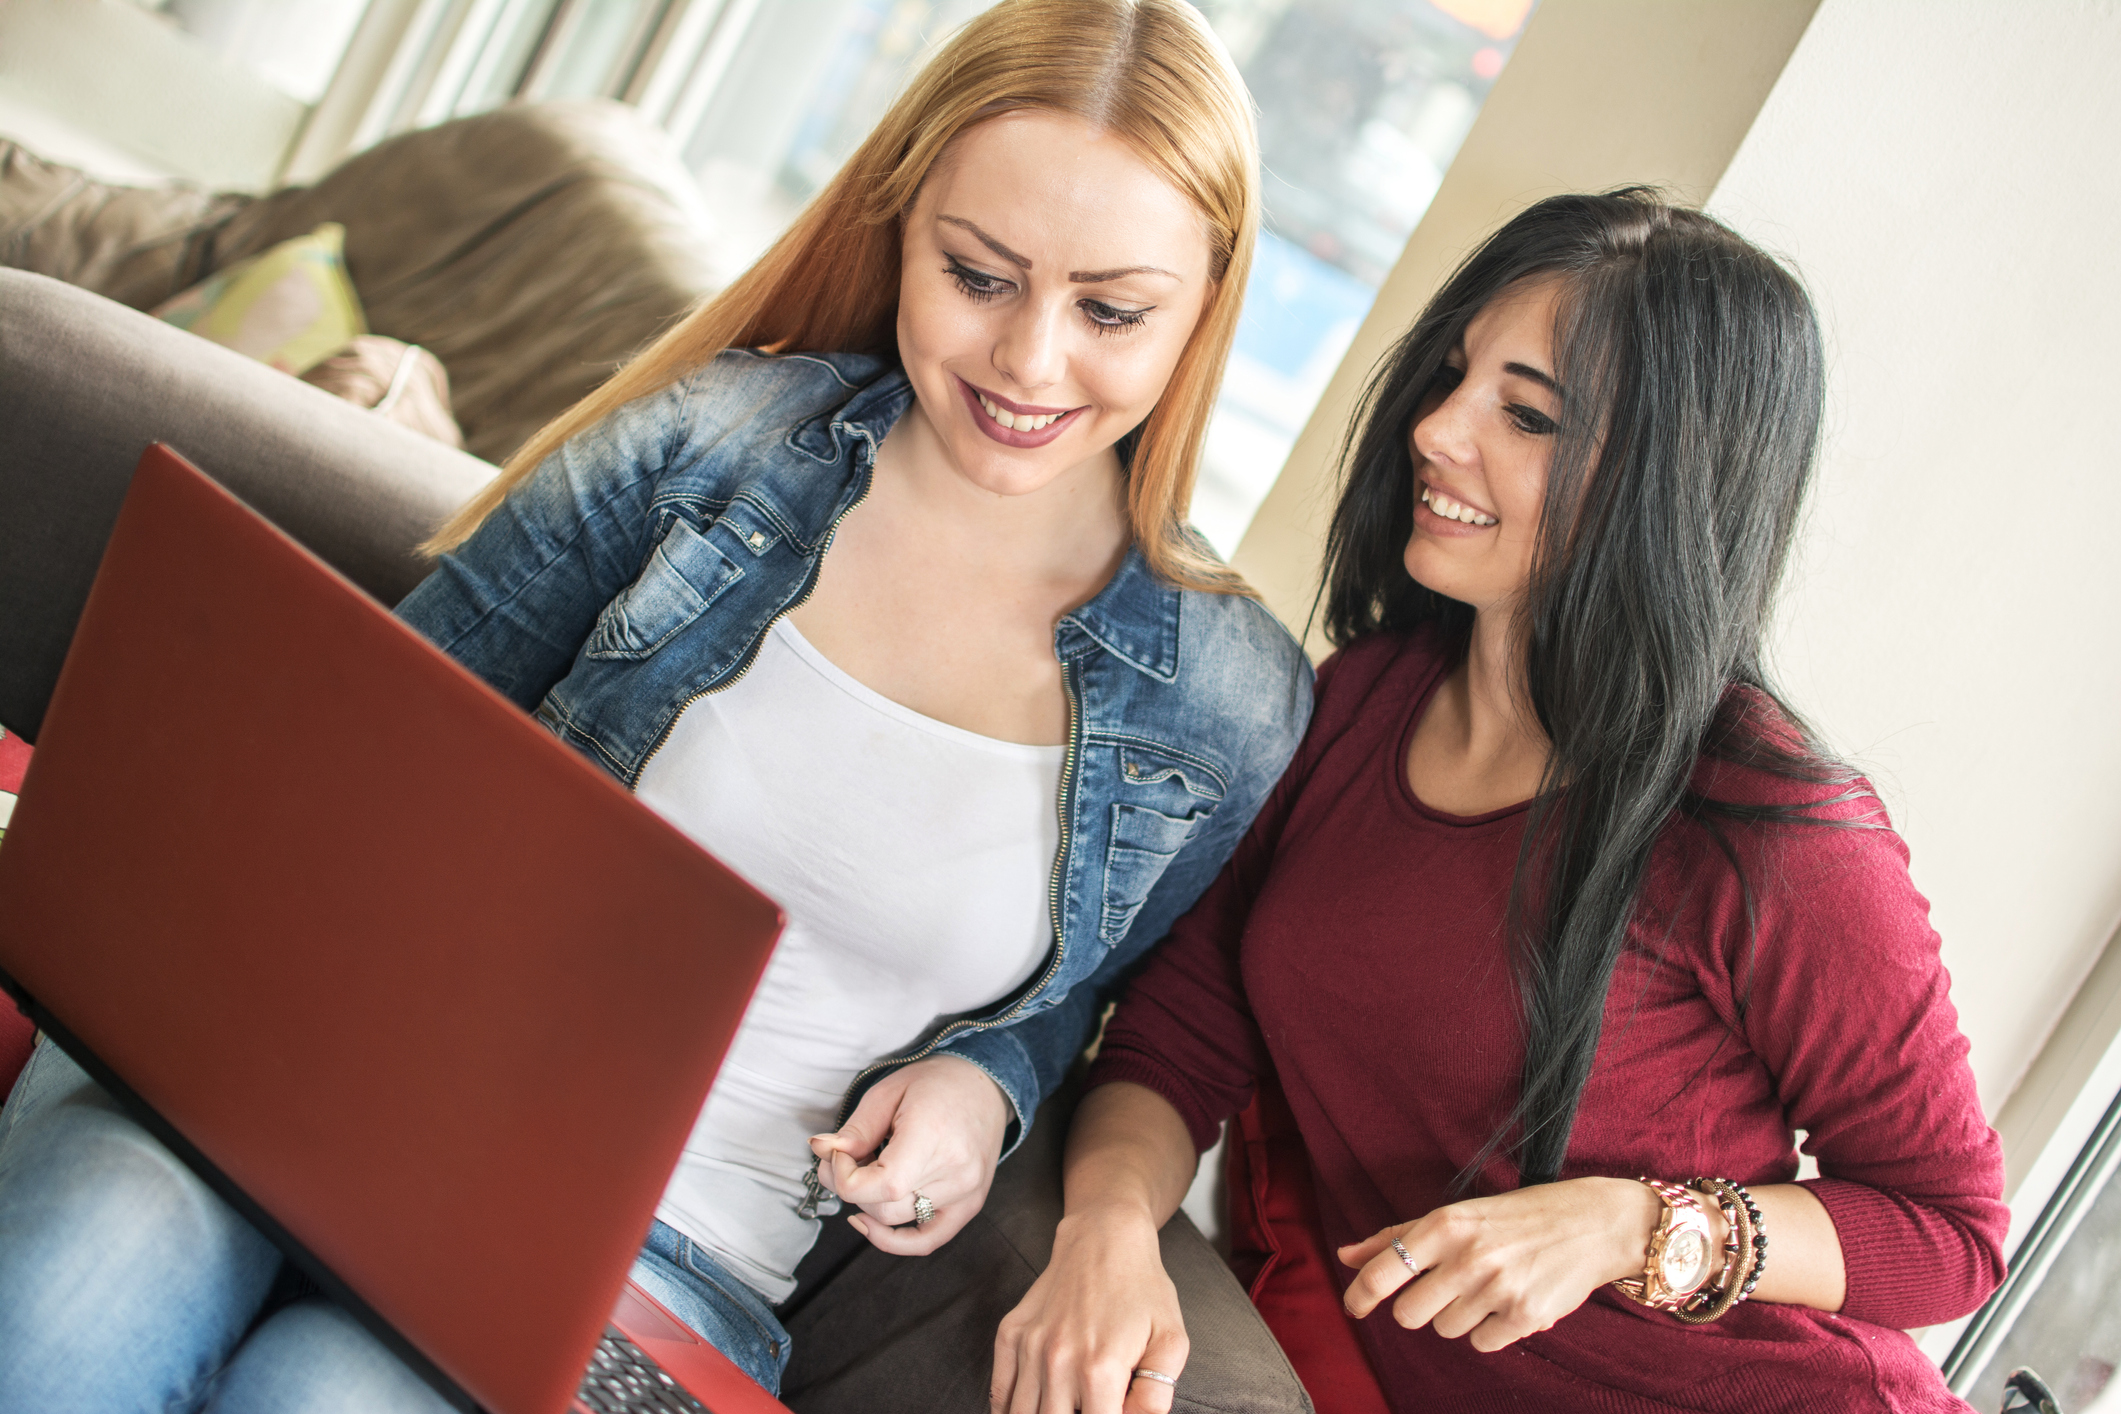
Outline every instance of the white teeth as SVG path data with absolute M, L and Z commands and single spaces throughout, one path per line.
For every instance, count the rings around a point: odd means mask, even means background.
M 982 394 L 978 399 L 984 411 L 1002 427 L 1012 430 L 1037 431 L 1058 420 L 1063 414 L 1033 415 L 1009 412 L 1000 408 Z
M 1424 485 L 1419 498 L 1438 516 L 1467 524 L 1485 527 L 1497 524 L 1497 519 L 1480 512 Z

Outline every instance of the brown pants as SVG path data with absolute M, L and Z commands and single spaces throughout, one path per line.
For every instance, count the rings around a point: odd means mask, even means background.
M 794 1345 L 781 1399 L 801 1414 L 987 1414 L 995 1330 L 1045 1268 L 1061 1211 L 1060 1158 L 1076 1092 L 1066 1087 L 1041 1109 L 1031 1135 L 1000 1169 L 983 1211 L 950 1243 L 927 1257 L 895 1257 L 875 1250 L 840 1217 L 827 1221 L 824 1235 L 797 1273 L 799 1288 L 780 1313 Z M 1162 1260 L 1179 1293 L 1192 1349 L 1177 1390 L 1176 1410 L 1242 1414 L 1310 1414 L 1312 1407 L 1288 1363 L 1230 1270 L 1182 1212 L 1161 1233 Z

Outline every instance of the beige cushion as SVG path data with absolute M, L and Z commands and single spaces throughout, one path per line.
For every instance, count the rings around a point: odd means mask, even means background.
M 451 414 L 448 375 L 439 361 L 425 349 L 382 336 L 368 334 L 354 339 L 345 349 L 304 372 L 302 380 L 451 447 L 462 448 L 462 435 Z

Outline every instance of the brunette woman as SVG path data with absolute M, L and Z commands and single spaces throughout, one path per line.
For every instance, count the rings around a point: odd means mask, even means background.
M 668 1189 L 634 1276 L 770 1390 L 790 1353 L 775 1312 L 823 1213 L 847 1201 L 868 1240 L 894 1254 L 932 1251 L 980 1208 L 997 1164 L 1086 1039 L 1106 991 L 1220 870 L 1294 748 L 1309 708 L 1308 671 L 1295 644 L 1182 522 L 1206 425 L 1237 320 L 1259 210 L 1249 104 L 1225 52 L 1183 0 L 1008 0 L 972 22 L 926 69 L 793 228 L 751 270 L 537 438 L 440 537 L 437 572 L 400 607 L 405 618 L 780 901 L 791 919 Z M 34 1058 L 0 1123 L 0 1408 L 412 1408 L 431 1399 L 350 1320 L 312 1301 L 257 1319 L 280 1259 L 47 1045 Z
M 1000 1332 L 996 1408 L 1166 1408 L 1187 1344 L 1153 1238 L 1221 1124 L 1257 1097 L 1237 1218 L 1274 1254 L 1254 1293 L 1325 1410 L 1941 1410 L 1962 1408 L 1903 1331 L 1972 1311 L 1998 1281 L 2005 1223 L 1998 1142 L 1982 1117 L 1924 902 L 1909 882 L 1906 851 L 1867 785 L 1829 757 L 1767 686 L 1760 638 L 1812 465 L 1823 389 L 1819 335 L 1807 297 L 1788 272 L 1707 216 L 1629 191 L 1543 200 L 1490 238 L 1432 302 L 1370 389 L 1328 542 L 1325 621 L 1335 643 L 1306 742 L 1230 866 L 1178 928 L 1112 1019 L 1070 1142 L 1066 1209 L 1051 1267 Z M 1797 1129 L 1821 1175 L 1798 1183 Z M 1277 1112 L 1298 1163 L 1277 1163 Z

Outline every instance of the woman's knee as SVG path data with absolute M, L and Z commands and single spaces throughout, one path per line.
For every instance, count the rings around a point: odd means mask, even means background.
M 288 1305 L 260 1324 L 234 1353 L 214 1387 L 202 1414 L 448 1414 L 450 1407 L 403 1362 L 341 1308 L 322 1298 L 311 1298 Z
M 99 1339 L 134 1341 L 181 1325 L 209 1345 L 231 1343 L 257 1311 L 280 1261 L 271 1245 L 47 1041 L 34 1056 L 0 1138 L 0 1342 L 71 1331 L 81 1333 L 85 1353 Z

